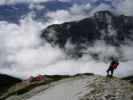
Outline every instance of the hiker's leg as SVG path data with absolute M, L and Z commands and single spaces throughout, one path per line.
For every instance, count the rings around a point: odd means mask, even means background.
M 114 69 L 111 69 L 111 76 L 113 76 Z
M 109 75 L 110 70 L 110 66 L 106 72 L 107 72 L 107 75 Z

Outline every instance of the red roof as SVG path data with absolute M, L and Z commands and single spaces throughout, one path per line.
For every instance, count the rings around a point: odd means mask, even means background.
M 45 79 L 44 75 L 39 75 L 34 78 L 39 81 L 40 81 Z

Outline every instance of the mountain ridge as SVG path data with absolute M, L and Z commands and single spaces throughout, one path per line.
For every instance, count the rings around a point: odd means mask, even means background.
M 26 93 L 17 95 L 17 94 L 12 95 L 4 100 L 38 100 L 36 99 L 43 100 L 44 98 L 47 100 L 67 100 L 68 97 L 69 99 L 70 100 L 100 100 L 98 99 L 103 100 L 132 100 L 133 96 L 133 88 L 132 84 L 124 80 L 119 79 L 115 77 L 111 78 L 97 75 L 91 74 L 81 74 L 72 76 L 69 77 L 61 78 L 61 80 L 50 82 L 52 83 L 43 84 L 33 89 Z M 62 76 L 60 76 L 60 77 L 64 77 Z M 58 77 L 59 79 L 59 75 Z M 46 81 L 45 79 L 44 81 Z M 55 97 L 56 95 L 56 99 Z M 54 76 L 53 77 L 54 79 Z
M 0 74 L 0 96 L 9 89 L 9 88 L 17 83 L 23 81 L 21 79 L 13 77 L 8 75 L 2 74 Z

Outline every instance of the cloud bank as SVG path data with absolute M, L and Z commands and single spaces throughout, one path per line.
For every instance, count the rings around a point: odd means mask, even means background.
M 43 29 L 47 26 L 53 24 L 57 24 L 61 23 L 75 20 L 79 20 L 87 17 L 91 15 L 89 14 L 101 10 L 107 10 L 107 9 L 111 10 L 115 8 L 117 12 L 122 13 L 128 15 L 132 15 L 132 8 L 131 10 L 133 4 L 132 0 L 103 0 L 106 1 L 110 1 L 114 8 L 111 6 L 105 3 L 99 3 L 101 4 L 95 7 L 91 4 L 99 0 L 89 0 L 89 3 L 83 4 L 75 4 L 71 7 L 65 10 L 50 11 L 47 12 L 46 16 L 49 20 L 46 22 L 41 22 L 36 20 L 32 18 L 34 15 L 34 13 L 30 13 L 23 18 L 19 19 L 20 24 L 9 23 L 9 22 L 4 21 L 0 21 L 0 45 L 1 43 L 0 50 L 0 72 L 23 78 L 26 78 L 32 75 L 34 76 L 38 74 L 72 74 L 88 72 L 97 74 L 104 75 L 106 74 L 106 70 L 109 66 L 109 62 L 105 60 L 107 56 L 113 55 L 120 55 L 117 48 L 108 45 L 103 42 L 105 41 L 96 41 L 95 45 L 92 47 L 87 48 L 87 52 L 94 53 L 98 53 L 100 54 L 99 58 L 102 59 L 98 61 L 94 61 L 90 56 L 86 54 L 81 58 L 77 60 L 68 58 L 64 51 L 59 48 L 58 46 L 54 47 L 50 44 L 45 41 L 40 39 L 40 34 L 42 30 Z M 121 52 L 123 53 L 123 57 L 127 60 L 125 61 L 120 63 L 120 66 L 116 72 L 115 75 L 120 77 L 125 76 L 132 75 L 133 73 L 133 68 L 131 67 L 133 60 L 133 55 L 132 51 L 133 47 L 132 42 L 130 45 L 126 46 L 121 45 Z M 11 4 L 25 2 L 45 2 L 50 0 L 0 0 L 0 4 Z M 66 48 L 74 48 L 72 44 L 68 43 Z M 42 6 L 37 5 L 37 9 L 42 9 Z M 35 6 L 30 5 L 30 9 L 34 9 Z M 61 0 L 59 0 L 65 2 L 69 2 L 71 1 Z
M 99 58 L 101 59 L 96 61 L 89 56 L 91 55 L 85 54 L 82 58 L 78 59 L 70 59 L 64 52 L 64 51 L 57 46 L 55 47 L 52 46 L 44 40 L 40 40 L 40 31 L 44 28 L 49 24 L 39 22 L 34 20 L 30 17 L 24 17 L 26 18 L 20 20 L 20 25 L 6 22 L 0 22 L 0 43 L 2 44 L 0 48 L 0 60 L 0 72 L 19 77 L 24 78 L 26 78 L 32 75 L 35 76 L 39 74 L 68 74 L 72 75 L 78 73 L 83 73 L 88 72 L 102 75 L 106 75 L 106 71 L 109 65 L 109 61 L 106 61 L 106 57 L 110 56 L 111 55 L 118 55 L 117 48 L 110 46 L 105 44 L 104 41 L 96 41 L 95 45 L 92 47 L 86 48 L 88 49 L 84 51 L 86 52 L 93 53 L 98 53 L 100 54 Z M 130 65 L 132 64 L 133 59 L 133 55 L 132 51 L 133 47 L 132 45 L 128 46 L 121 46 L 121 49 L 123 53 L 124 58 L 129 59 L 125 62 L 121 62 L 119 67 L 115 74 L 115 75 L 120 77 L 130 75 L 132 75 L 133 69 Z M 73 48 L 74 45 L 70 43 L 67 44 L 67 48 Z

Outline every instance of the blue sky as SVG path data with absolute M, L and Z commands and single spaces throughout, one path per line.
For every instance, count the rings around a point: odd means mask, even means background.
M 91 7 L 92 10 L 93 8 L 95 12 L 96 11 L 99 9 L 99 10 L 103 9 L 108 10 L 108 9 L 112 10 L 112 9 L 118 13 L 120 13 L 128 15 L 132 15 L 132 10 L 131 10 L 133 7 L 132 8 L 133 1 L 131 0 L 1 0 L 0 3 L 1 7 L 3 5 L 8 5 L 13 8 L 14 5 L 14 8 L 19 9 L 20 12 L 23 12 L 21 8 L 24 7 L 26 12 L 27 6 L 35 5 L 34 6 L 34 8 L 38 8 L 39 9 L 44 7 L 45 9 L 45 5 L 48 9 L 58 9 L 56 8 L 63 9 L 65 7 L 67 9 L 69 9 L 65 6 L 71 7 L 67 5 L 80 5 L 78 6 L 83 5 L 85 6 L 88 5 L 88 11 Z M 49 4 L 43 4 L 46 3 L 50 1 L 52 6 L 47 6 Z M 13 10 L 13 9 L 8 8 L 10 9 L 8 10 Z M 53 2 L 55 2 L 57 3 L 53 3 L 53 6 L 52 3 Z M 60 3 L 58 2 L 62 2 L 62 4 Z M 58 5 L 60 4 L 63 6 Z M 17 11 L 15 10 L 14 10 L 14 12 Z M 18 5 L 20 6 L 17 6 Z
M 47 19 L 47 14 L 49 14 L 51 12 L 57 12 L 63 10 L 68 11 L 66 12 L 74 13 L 74 11 L 76 15 L 76 12 L 78 17 L 78 14 L 82 14 L 86 17 L 100 10 L 107 10 L 116 11 L 120 13 L 122 12 L 123 13 L 121 10 L 121 7 L 119 8 L 118 4 L 122 2 L 124 0 L 1 0 L 0 3 L 0 20 L 5 20 L 9 22 L 19 22 L 19 18 L 20 19 L 25 16 L 26 16 L 30 13 L 32 13 L 34 14 L 34 18 L 43 21 L 43 20 L 46 21 Z M 124 13 L 129 13 L 127 12 L 129 11 L 125 10 Z M 69 10 L 73 10 L 72 12 Z M 131 0 L 126 0 L 129 1 Z M 124 8 L 126 9 L 128 8 Z M 61 14 L 60 16 L 62 16 Z
M 33 13 L 36 20 L 37 19 L 38 19 L 42 21 L 45 20 L 46 22 L 47 12 L 48 14 L 52 12 L 60 12 L 61 10 L 65 10 L 64 12 L 74 13 L 78 15 L 79 14 L 83 14 L 85 18 L 86 17 L 93 14 L 94 13 L 101 10 L 109 10 L 113 12 L 128 15 L 132 15 L 133 13 L 132 8 L 133 10 L 133 5 L 132 7 L 133 1 L 131 0 L 1 0 L 0 3 L 0 20 L 6 20 L 10 22 L 19 22 L 19 18 L 20 19 L 25 16 L 26 16 L 30 13 Z M 61 14 L 60 16 L 62 16 Z

